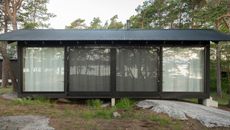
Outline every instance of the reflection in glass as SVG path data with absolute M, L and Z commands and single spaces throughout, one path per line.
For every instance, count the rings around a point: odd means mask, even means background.
M 204 78 L 204 48 L 184 48 L 175 47 L 171 48 L 164 48 L 163 51 L 163 91 L 169 91 L 194 92 L 202 92 L 204 88 L 203 80 Z
M 71 47 L 70 49 L 69 58 L 70 56 L 69 63 L 70 70 L 69 75 L 69 87 L 70 91 L 110 91 L 110 49 L 106 48 L 77 48 Z
M 130 49 L 117 49 L 116 70 L 116 90 L 119 91 L 157 91 L 157 77 L 158 59 L 157 50 L 158 49 L 149 47 L 150 48 Z
M 58 91 L 63 92 L 64 90 L 64 48 L 46 48 L 30 47 L 28 48 L 24 48 L 23 51 L 23 86 L 23 90 L 27 92 L 32 91 L 30 92 L 47 91 L 47 92 L 54 91 Z

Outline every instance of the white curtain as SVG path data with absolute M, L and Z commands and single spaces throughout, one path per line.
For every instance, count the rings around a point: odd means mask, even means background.
M 64 90 L 64 48 L 50 48 L 46 47 L 42 48 L 32 47 L 27 47 L 29 48 L 24 48 L 23 53 L 23 59 L 24 57 L 23 66 L 24 66 L 23 71 L 23 83 L 24 91 L 27 92 L 41 92 L 39 91 L 48 92 L 63 92 Z
M 171 48 L 164 48 L 163 51 L 163 91 L 174 92 L 202 92 L 204 89 L 204 48 L 185 48 L 173 47 Z

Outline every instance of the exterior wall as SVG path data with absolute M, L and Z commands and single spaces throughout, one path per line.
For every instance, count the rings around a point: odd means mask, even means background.
M 192 98 L 205 98 L 209 97 L 209 68 L 210 44 L 209 42 L 191 41 L 184 42 L 180 41 L 74 41 L 70 42 L 60 41 L 35 41 L 37 42 L 31 41 L 27 41 L 23 42 L 18 42 L 18 52 L 20 72 L 19 73 L 19 88 L 18 92 L 20 96 L 46 96 L 52 98 L 61 98 L 59 97 L 66 98 L 119 98 L 123 97 L 138 98 L 164 98 L 169 99 Z M 162 47 L 205 47 L 204 70 L 204 92 L 162 92 L 162 61 L 163 60 L 162 55 Z M 70 46 L 108 46 L 111 52 L 110 54 L 111 58 L 110 65 L 111 69 L 110 74 L 110 92 L 99 92 L 101 91 L 95 92 L 90 91 L 88 92 L 70 92 L 69 89 L 69 60 L 68 62 L 69 57 L 69 53 L 67 53 L 69 45 Z M 159 67 L 158 74 L 158 81 L 157 85 L 158 91 L 154 92 L 138 91 L 140 92 L 117 92 L 116 89 L 116 48 L 121 47 L 119 48 L 126 47 L 152 47 L 158 48 L 159 60 L 158 69 Z M 22 53 L 24 47 L 65 47 L 64 80 L 64 84 L 65 92 L 23 92 L 23 51 Z

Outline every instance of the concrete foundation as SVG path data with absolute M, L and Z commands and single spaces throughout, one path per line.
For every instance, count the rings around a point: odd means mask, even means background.
M 211 96 L 210 98 L 206 99 L 203 100 L 203 105 L 210 107 L 218 107 L 218 102 L 213 100 Z
M 115 98 L 111 98 L 111 105 L 112 107 L 115 106 Z

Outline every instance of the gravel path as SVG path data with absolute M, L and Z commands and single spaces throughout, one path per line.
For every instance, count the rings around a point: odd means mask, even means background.
M 187 120 L 188 118 L 186 117 L 190 117 L 190 118 L 199 120 L 201 123 L 207 127 L 230 127 L 230 112 L 215 108 L 203 106 L 203 105 L 189 103 L 177 101 L 157 100 L 143 100 L 145 101 L 141 101 L 136 105 L 139 107 L 146 109 L 150 109 L 158 113 L 165 113 L 169 115 L 171 117 L 177 119 L 183 120 Z
M 0 117 L 0 130 L 54 130 L 54 128 L 50 127 L 49 124 L 49 119 L 43 116 L 35 116 L 29 115 L 27 116 L 12 116 Z

